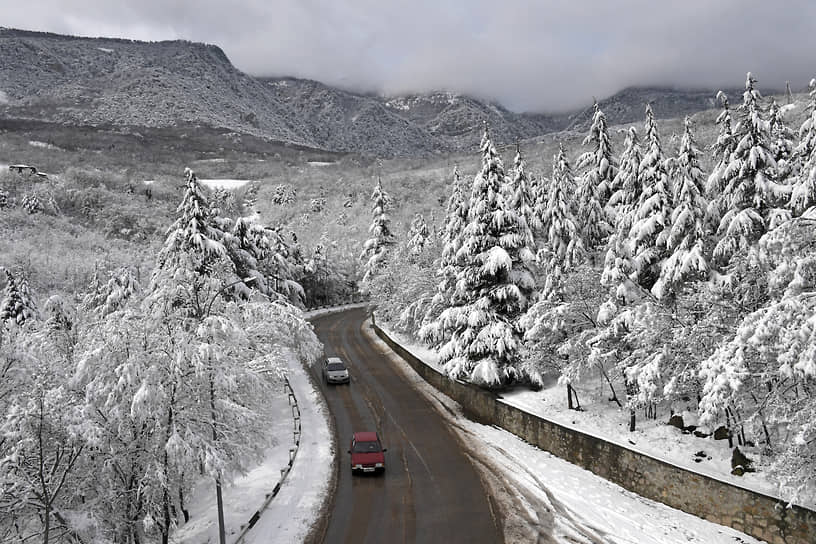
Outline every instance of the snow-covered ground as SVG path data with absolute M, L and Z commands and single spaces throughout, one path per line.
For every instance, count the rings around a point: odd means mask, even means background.
M 302 543 L 317 519 L 330 491 L 332 476 L 334 453 L 336 448 L 331 431 L 328 425 L 329 413 L 321 394 L 315 389 L 301 365 L 289 369 L 289 379 L 299 404 L 301 415 L 302 434 L 300 446 L 295 462 L 278 494 L 261 513 L 259 520 L 253 528 L 247 532 L 243 542 L 251 544 L 267 544 L 273 542 L 283 544 Z
M 229 190 L 233 190 L 255 181 L 256 180 L 226 179 L 199 179 L 198 181 L 204 185 L 212 189 L 215 188 L 221 188 Z M 143 180 L 142 183 L 148 185 L 155 183 L 155 180 Z M 214 161 L 218 159 L 213 159 Z
M 661 544 L 753 544 L 759 541 L 738 531 L 710 522 L 632 493 L 579 467 L 528 444 L 510 433 L 498 428 L 475 423 L 464 416 L 459 405 L 425 382 L 416 372 L 373 333 L 373 329 L 366 327 L 366 334 L 401 368 L 412 383 L 440 408 L 439 412 L 448 418 L 485 478 L 509 516 L 505 521 L 507 541 L 522 542 L 530 541 L 551 542 L 547 535 L 552 534 L 558 543 Z M 416 347 L 409 344 L 406 348 L 418 355 Z
M 36 147 L 53 150 L 63 150 L 55 145 L 40 141 L 33 140 L 28 142 L 30 146 Z
M 285 544 L 302 542 L 316 520 L 330 490 L 335 446 L 328 422 L 330 417 L 321 395 L 308 379 L 306 371 L 298 361 L 289 361 L 287 375 L 300 409 L 301 433 L 300 445 L 293 465 L 278 493 L 261 513 L 259 520 L 244 536 L 242 542 L 257 544 L 273 542 Z M 270 431 L 278 440 L 264 460 L 247 474 L 223 487 L 226 534 L 229 542 L 235 542 L 244 527 L 255 512 L 262 508 L 266 498 L 281 478 L 281 471 L 289 462 L 290 448 L 294 447 L 294 427 L 291 407 L 285 394 L 269 399 L 279 416 L 270 422 Z M 202 480 L 195 488 L 188 501 L 192 521 L 179 527 L 173 536 L 173 542 L 181 544 L 204 544 L 218 541 L 215 488 L 211 480 Z M 361 303 L 304 312 L 304 317 L 309 318 L 367 305 Z
M 200 182 L 210 188 L 221 188 L 229 190 L 236 189 L 256 180 L 228 179 L 199 179 Z
M 715 440 L 711 437 L 703 438 L 690 434 L 684 434 L 681 430 L 666 424 L 669 415 L 664 413 L 657 419 L 643 419 L 639 413 L 635 432 L 628 432 L 628 413 L 607 400 L 608 392 L 598 381 L 596 388 L 585 381 L 579 391 L 582 398 L 584 411 L 565 410 L 566 394 L 564 386 L 555 385 L 538 392 L 520 390 L 503 394 L 504 402 L 568 427 L 573 428 L 683 468 L 744 488 L 773 496 L 778 492 L 777 486 L 766 477 L 767 472 L 746 473 L 743 477 L 731 475 L 731 459 L 732 451 L 727 440 Z M 696 414 L 692 411 L 678 409 L 687 425 L 696 423 Z M 751 448 L 742 448 L 749 457 L 756 458 Z M 803 505 L 812 508 L 811 504 Z
M 272 542 L 284 544 L 293 544 L 302 542 L 318 518 L 330 490 L 336 445 L 328 423 L 330 416 L 322 396 L 311 383 L 301 365 L 290 366 L 288 376 L 301 411 L 302 433 L 300 448 L 293 466 L 279 493 L 270 503 L 255 526 L 247 533 L 243 542 L 251 544 L 266 544 Z M 365 307 L 366 302 L 304 312 L 304 317 L 309 318 L 354 308 Z
M 355 303 L 339 306 L 317 309 L 306 311 L 303 314 L 306 319 L 310 319 L 319 316 L 343 311 L 358 308 L 362 308 L 368 306 L 369 302 L 363 302 L 359 303 Z
M 246 474 L 223 486 L 223 497 L 226 534 L 229 541 L 234 542 L 241 530 L 256 510 L 260 508 L 267 494 L 272 490 L 281 477 L 281 469 L 287 466 L 289 459 L 289 450 L 294 444 L 292 412 L 288 402 L 288 395 L 283 393 L 281 379 L 281 394 L 270 398 L 269 402 L 273 407 L 274 412 L 281 415 L 269 422 L 270 431 L 276 438 L 276 444 L 268 453 L 264 461 Z M 173 536 L 173 542 L 194 544 L 218 541 L 218 532 L 215 485 L 211 479 L 201 479 L 194 488 L 189 499 L 190 522 L 180 526 Z
M 731 459 L 732 451 L 727 440 L 715 440 L 711 437 L 701 438 L 666 424 L 668 413 L 661 413 L 657 419 L 645 419 L 638 413 L 636 431 L 628 432 L 628 412 L 609 400 L 609 389 L 602 376 L 574 384 L 584 411 L 567 410 L 565 387 L 552 380 L 540 392 L 521 389 L 502 393 L 503 402 L 557 423 L 675 465 L 744 488 L 773 496 L 777 494 L 777 486 L 766 478 L 766 472 L 747 473 L 742 477 L 731 474 Z M 393 331 L 381 325 L 388 335 L 429 366 L 441 371 L 436 352 L 402 334 Z M 696 424 L 696 417 L 692 406 L 675 405 L 675 411 L 683 416 L 685 425 Z M 755 457 L 751 449 L 742 447 L 749 457 Z M 801 505 L 813 509 L 815 504 L 806 502 Z

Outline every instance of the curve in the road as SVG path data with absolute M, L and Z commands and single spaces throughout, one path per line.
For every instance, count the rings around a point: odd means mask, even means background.
M 312 369 L 313 378 L 320 384 L 335 422 L 340 460 L 338 480 L 324 540 L 331 543 L 406 543 L 411 542 L 478 543 L 503 543 L 501 524 L 493 510 L 488 492 L 457 438 L 434 408 L 362 333 L 362 326 L 368 315 L 363 308 L 317 317 L 312 320 L 317 335 L 324 342 L 326 355 L 342 357 L 350 367 L 351 385 L 327 386 L 322 379 L 319 366 Z M 381 476 L 352 476 L 346 451 L 353 431 L 378 430 L 386 448 L 386 473 Z

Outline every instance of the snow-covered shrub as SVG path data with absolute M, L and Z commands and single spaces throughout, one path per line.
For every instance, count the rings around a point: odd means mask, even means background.
M 309 207 L 312 212 L 317 213 L 321 212 L 325 207 L 327 202 L 326 198 L 314 198 L 310 200 L 310 205 Z
M 44 207 L 40 200 L 36 194 L 31 193 L 23 196 L 21 203 L 22 207 L 30 214 L 35 214 L 40 213 L 44 211 Z

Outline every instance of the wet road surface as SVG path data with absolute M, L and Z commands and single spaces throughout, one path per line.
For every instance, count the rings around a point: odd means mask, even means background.
M 311 320 L 318 336 L 324 344 L 326 356 L 340 356 L 348 365 L 351 378 L 350 385 L 326 385 L 319 365 L 310 370 L 323 391 L 335 423 L 340 460 L 338 481 L 323 541 L 329 543 L 503 543 L 501 526 L 487 492 L 469 458 L 444 420 L 421 394 L 410 386 L 403 376 L 361 331 L 367 316 L 365 308 L 318 317 Z M 347 452 L 352 433 L 358 431 L 378 431 L 386 449 L 386 470 L 384 475 L 351 475 L 350 456 Z

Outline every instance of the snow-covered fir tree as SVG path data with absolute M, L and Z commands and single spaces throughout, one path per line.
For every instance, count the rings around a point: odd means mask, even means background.
M 292 260 L 290 248 L 284 239 L 280 228 L 263 227 L 263 237 L 257 232 L 258 240 L 255 244 L 261 249 L 260 266 L 273 292 L 278 293 L 283 296 L 296 306 L 303 307 L 305 293 L 300 283 L 295 280 L 295 272 L 296 264 Z
M 494 387 L 514 382 L 540 382 L 537 373 L 525 371 L 521 366 L 522 332 L 518 322 L 534 296 L 534 279 L 530 268 L 534 260 L 534 254 L 527 242 L 530 238 L 527 224 L 504 200 L 502 187 L 507 182 L 504 167 L 486 129 L 482 142 L 482 168 L 475 178 L 470 196 L 468 222 L 463 231 L 463 242 L 458 254 L 460 261 L 450 307 L 444 310 L 438 318 L 439 326 L 450 334 L 449 339 L 440 349 L 440 359 L 447 374 L 454 378 L 463 378 L 477 384 Z
M 630 277 L 634 268 L 629 240 L 629 235 L 634 219 L 634 214 L 643 189 L 640 171 L 640 167 L 643 157 L 636 128 L 631 126 L 627 132 L 619 169 L 614 181 L 615 191 L 610 199 L 608 208 L 612 210 L 615 218 L 614 230 L 608 241 L 601 280 L 602 285 L 613 290 L 615 299 L 620 303 L 630 302 L 639 296 Z
M 217 265 L 224 265 L 228 253 L 222 242 L 225 234 L 215 225 L 209 204 L 204 191 L 195 174 L 191 169 L 185 168 L 185 192 L 181 202 L 176 211 L 178 216 L 167 232 L 167 236 L 163 247 L 158 256 L 157 265 L 151 280 L 151 291 L 161 284 L 161 276 L 174 273 L 180 266 L 197 276 L 206 276 L 212 274 Z
M 605 115 L 596 101 L 594 105 L 594 111 L 589 132 L 583 141 L 583 146 L 590 146 L 590 150 L 582 154 L 575 165 L 582 177 L 581 187 L 592 187 L 592 193 L 599 203 L 601 208 L 605 207 L 611 195 L 615 176 L 617 172 L 617 161 L 614 156 Z M 579 204 L 586 209 L 588 194 L 579 199 Z
M 469 201 L 463 194 L 463 185 L 458 168 L 455 166 L 450 187 L 450 195 L 447 202 L 445 224 L 441 235 L 442 251 L 436 272 L 437 282 L 436 291 L 431 304 L 425 317 L 426 324 L 419 329 L 419 335 L 427 344 L 438 348 L 449 339 L 449 332 L 443 328 L 437 318 L 442 311 L 453 304 L 452 299 L 457 275 L 459 271 L 459 251 L 462 246 L 464 228 L 468 221 Z
M 543 249 L 539 251 L 538 258 L 545 275 L 545 283 L 541 294 L 549 299 L 557 297 L 562 285 L 565 274 L 576 266 L 584 257 L 584 249 L 574 212 L 575 178 L 563 147 L 559 143 L 559 154 L 554 158 L 552 179 L 550 183 L 548 204 L 544 214 L 544 223 L 548 226 L 543 243 Z
M 816 79 L 812 79 L 809 84 L 810 89 L 807 115 L 799 130 L 799 143 L 796 147 L 793 154 L 794 174 L 792 192 L 790 202 L 790 207 L 794 215 L 799 216 L 816 204 Z
M 727 166 L 722 175 L 723 188 L 718 209 L 725 210 L 717 230 L 718 241 L 713 252 L 714 259 L 721 264 L 726 264 L 737 251 L 744 249 L 754 242 L 773 224 L 779 224 L 773 209 L 784 197 L 785 190 L 776 184 L 775 175 L 776 165 L 771 147 L 770 125 L 763 115 L 760 92 L 755 88 L 756 80 L 749 71 L 746 80 L 743 102 L 738 109 L 739 119 L 734 131 L 734 137 L 737 143 L 731 155 Z
M 387 212 L 388 197 L 382 187 L 381 179 L 379 177 L 371 196 L 373 221 L 369 228 L 370 238 L 364 242 L 363 250 L 360 257 L 364 262 L 364 273 L 362 281 L 365 283 L 371 279 L 385 263 L 389 246 L 393 245 L 394 238 L 390 228 L 390 219 Z
M 535 239 L 538 244 L 544 237 L 548 227 L 544 224 L 543 220 L 549 201 L 548 188 L 549 190 L 549 180 L 543 176 L 535 179 L 531 185 L 533 196 L 533 221 L 532 226 Z M 573 204 L 577 207 L 577 203 L 573 197 Z
M 235 295 L 245 299 L 250 298 L 252 289 L 256 289 L 265 294 L 271 293 L 267 282 L 267 278 L 260 270 L 259 261 L 264 253 L 259 244 L 265 245 L 263 226 L 255 223 L 254 218 L 246 217 L 238 217 L 235 221 L 229 220 L 231 224 L 229 235 L 224 237 L 223 241 L 229 257 L 233 264 L 237 277 L 246 281 L 235 284 L 232 289 Z
M 653 287 L 659 276 L 661 263 L 666 256 L 672 208 L 672 189 L 665 162 L 658 131 L 651 105 L 646 106 L 645 142 L 646 149 L 639 168 L 639 174 L 642 184 L 642 189 L 632 217 L 632 224 L 629 234 L 633 267 L 632 279 L 648 291 Z
M 716 119 L 716 123 L 719 127 L 719 132 L 716 140 L 711 146 L 714 165 L 706 183 L 706 196 L 708 200 L 707 219 L 708 227 L 711 232 L 716 232 L 721 219 L 726 210 L 727 201 L 723 194 L 725 187 L 725 173 L 731 158 L 731 154 L 736 147 L 737 141 L 734 136 L 731 112 L 727 95 L 719 90 L 716 97 L 722 103 L 723 109 Z
M 642 191 L 642 182 L 640 178 L 640 164 L 643 159 L 643 152 L 641 148 L 636 128 L 631 126 L 627 131 L 623 151 L 620 158 L 620 166 L 612 184 L 616 189 L 609 199 L 608 206 L 614 210 L 615 226 L 617 228 L 621 219 L 625 222 L 621 225 L 627 229 L 631 226 L 631 215 Z
M 770 128 L 771 144 L 771 149 L 773 153 L 776 164 L 776 178 L 779 183 L 787 185 L 789 179 L 793 174 L 794 168 L 792 164 L 792 158 L 794 147 L 793 141 L 794 137 L 793 131 L 787 126 L 784 116 L 790 106 L 782 107 L 773 99 L 769 108 L 768 119 Z
M 4 269 L 6 277 L 6 286 L 4 290 L 3 297 L 0 301 L 0 323 L 13 323 L 17 325 L 23 325 L 32 321 L 38 317 L 38 311 L 30 292 L 28 281 L 22 274 L 14 275 L 7 269 Z
M 411 223 L 409 233 L 409 238 L 406 246 L 410 254 L 415 256 L 421 254 L 427 245 L 430 237 L 430 232 L 427 224 L 422 214 L 417 213 Z
M 506 197 L 509 207 L 515 210 L 520 219 L 524 220 L 529 228 L 529 232 L 533 235 L 542 227 L 535 214 L 536 196 L 532 183 L 525 171 L 525 162 L 521 154 L 519 145 L 517 143 L 513 167 L 511 171 L 510 179 L 506 187 L 507 192 Z M 532 239 L 527 242 L 532 246 L 535 246 L 535 241 Z
M 676 191 L 674 209 L 671 216 L 671 225 L 666 244 L 669 255 L 662 264 L 660 276 L 653 290 L 657 298 L 663 298 L 671 293 L 677 293 L 685 281 L 706 278 L 708 271 L 708 266 L 704 248 L 705 234 L 705 215 L 707 203 L 703 195 L 705 179 L 699 164 L 699 153 L 692 131 L 691 119 L 687 116 L 684 122 L 684 131 L 678 155 L 673 162 L 672 174 Z

